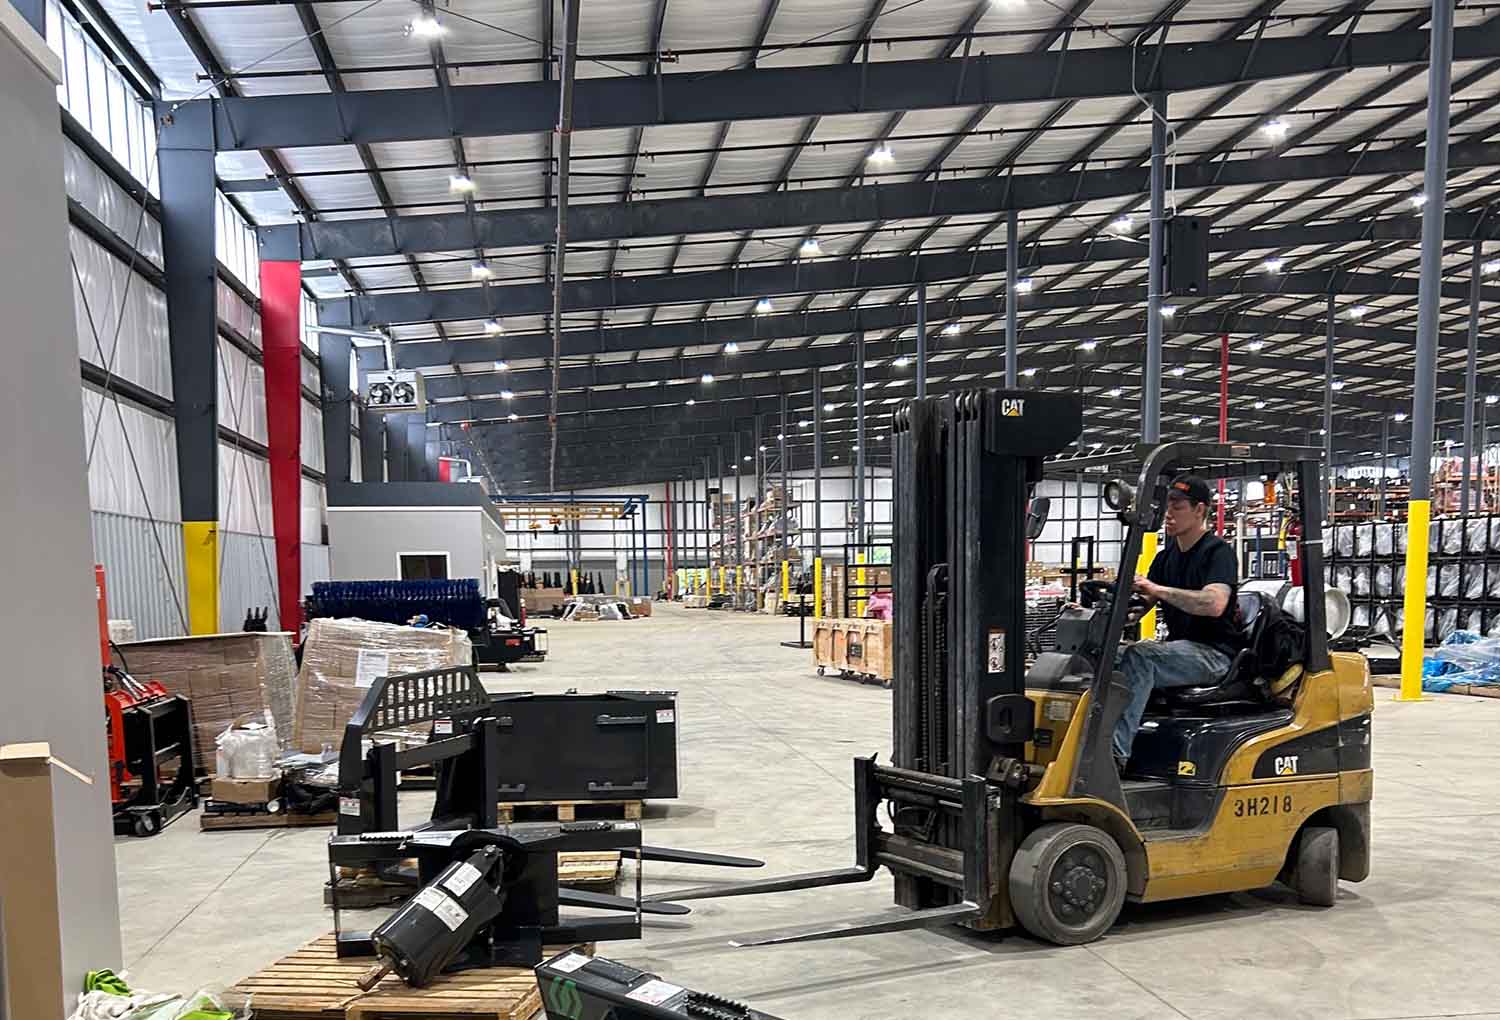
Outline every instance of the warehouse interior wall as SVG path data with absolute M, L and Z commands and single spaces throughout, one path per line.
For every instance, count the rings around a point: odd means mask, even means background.
M 4 560 L 23 597 L 10 598 L 0 620 L 0 636 L 7 649 L 5 712 L 0 713 L 0 744 L 46 742 L 55 756 L 90 778 L 86 783 L 55 771 L 53 802 L 63 985 L 55 993 L 70 1007 L 87 969 L 120 966 L 121 946 L 101 699 L 94 586 L 92 582 L 82 406 L 76 346 L 65 341 L 76 330 L 69 290 L 70 269 L 63 150 L 55 89 L 62 66 L 8 4 L 0 23 L 0 182 L 0 266 L 0 307 L 5 308 L 9 369 L 0 379 L 0 400 L 9 421 L 7 442 L 0 444 L 0 466 L 6 478 Z M 38 980 L 37 974 L 8 974 L 10 981 Z
M 76 344 L 82 370 L 82 418 L 94 561 L 105 565 L 111 617 L 131 620 L 142 639 L 187 633 L 184 568 L 166 295 L 158 284 L 163 265 L 160 223 L 120 181 L 156 194 L 156 137 L 151 110 L 109 56 L 55 0 L 47 4 L 47 43 L 64 68 L 54 102 L 76 136 L 62 139 L 62 176 L 67 196 L 76 206 L 68 233 Z M 270 626 L 278 626 L 270 504 L 264 374 L 259 361 L 258 252 L 251 226 L 227 197 L 219 194 L 216 213 L 218 336 L 219 374 L 216 393 L 221 433 L 219 453 L 220 541 L 220 628 L 239 630 L 250 608 L 270 607 Z M 303 589 L 328 576 L 319 369 L 305 343 L 301 416 Z

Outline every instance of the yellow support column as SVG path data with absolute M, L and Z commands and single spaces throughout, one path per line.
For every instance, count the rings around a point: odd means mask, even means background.
M 1422 670 L 1425 645 L 1426 589 L 1430 524 L 1430 500 L 1413 498 L 1408 505 L 1408 530 L 1401 658 L 1401 685 L 1396 701 L 1422 701 Z
M 183 522 L 184 561 L 190 632 L 195 635 L 219 633 L 220 629 L 219 614 L 219 566 L 217 522 L 213 521 Z
M 813 614 L 815 619 L 821 619 L 823 615 L 823 561 L 821 557 L 816 557 L 814 561 L 814 610 Z
M 1136 572 L 1142 575 L 1147 575 L 1158 550 L 1158 535 L 1154 531 L 1143 535 L 1141 553 L 1137 563 Z M 1157 615 L 1155 608 L 1140 620 L 1140 631 L 1142 639 L 1153 639 L 1155 635 Z M 1118 582 L 1118 597 L 1128 597 L 1133 579 L 1120 578 Z

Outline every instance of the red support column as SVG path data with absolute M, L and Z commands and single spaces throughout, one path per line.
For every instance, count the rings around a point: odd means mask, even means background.
M 262 261 L 260 267 L 262 331 L 273 527 L 276 555 L 280 627 L 297 635 L 301 624 L 301 501 L 301 470 L 300 451 L 301 429 L 301 292 L 300 263 L 293 261 Z

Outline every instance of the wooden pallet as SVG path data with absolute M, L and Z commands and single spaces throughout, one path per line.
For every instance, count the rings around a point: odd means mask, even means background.
M 373 964 L 373 958 L 337 959 L 333 936 L 326 935 L 233 986 L 233 992 L 249 996 L 256 1020 L 405 1020 L 529 1020 L 540 1012 L 541 1000 L 531 968 L 487 968 L 439 976 L 427 989 L 408 988 L 396 975 L 387 975 L 371 992 L 362 992 L 355 982 Z M 549 947 L 545 952 L 549 956 L 562 951 L 562 947 Z
M 554 820 L 560 822 L 576 821 L 578 809 L 583 808 L 587 817 L 615 816 L 623 820 L 640 820 L 642 816 L 643 802 L 639 800 L 569 800 L 565 801 L 506 802 L 498 804 L 499 823 L 506 824 L 521 820 Z
M 611 892 L 617 887 L 621 865 L 620 851 L 598 851 L 594 852 L 563 852 L 558 854 L 558 879 L 559 885 Z M 340 908 L 351 910 L 367 909 L 397 903 L 409 898 L 416 889 L 412 884 L 385 880 L 370 874 L 353 873 L 340 878 L 338 892 Z M 330 887 L 324 883 L 324 905 L 332 906 Z
M 220 815 L 200 814 L 200 828 L 204 831 L 217 831 L 259 829 L 316 827 L 337 824 L 337 812 L 327 812 L 309 815 L 281 812 L 274 814 L 236 814 Z
M 1500 699 L 1500 686 L 1486 685 L 1456 684 L 1441 693 L 1462 695 L 1495 699 Z M 1378 674 L 1371 677 L 1373 684 L 1379 687 L 1399 689 L 1401 685 L 1401 677 L 1397 674 L 1382 675 Z

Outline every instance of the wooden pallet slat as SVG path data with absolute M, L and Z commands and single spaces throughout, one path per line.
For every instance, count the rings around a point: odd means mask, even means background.
M 471 970 L 439 976 L 427 989 L 410 988 L 395 975 L 386 976 L 372 991 L 362 992 L 355 982 L 372 964 L 372 958 L 338 959 L 333 935 L 324 935 L 236 984 L 233 991 L 249 996 L 257 1020 L 523 1020 L 532 1020 L 542 1005 L 533 973 L 529 968 L 502 967 Z M 551 956 L 566 947 L 550 947 L 544 951 Z M 592 953 L 592 945 L 581 948 Z
M 555 801 L 504 802 L 498 804 L 499 819 L 500 824 L 509 824 L 518 820 L 517 815 L 537 816 L 560 822 L 576 821 L 578 809 L 583 807 L 587 812 L 616 813 L 621 820 L 641 820 L 644 802 L 637 800 L 559 800 Z

